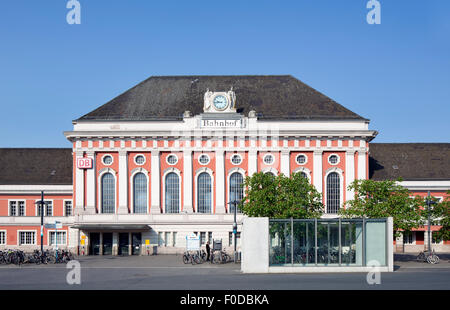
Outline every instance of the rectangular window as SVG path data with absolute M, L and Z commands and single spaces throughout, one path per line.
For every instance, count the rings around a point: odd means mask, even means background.
M 201 232 L 200 235 L 200 245 L 204 245 L 206 242 L 206 232 Z
M 6 245 L 6 231 L 0 231 L 0 245 Z
M 229 239 L 228 237 L 229 241 L 229 246 L 232 246 L 233 244 L 233 233 L 231 232 L 229 232 Z
M 211 245 L 213 241 L 212 236 L 212 232 L 208 232 L 208 241 Z
M 66 232 L 64 231 L 58 231 L 57 234 L 57 244 L 60 245 L 65 245 L 66 243 Z M 48 245 L 56 245 L 55 235 L 55 231 L 51 231 L 50 234 L 50 244 Z
M 412 232 L 404 232 L 403 235 L 403 243 L 406 244 L 414 244 L 415 242 L 414 233 Z
M 44 216 L 53 216 L 53 202 L 51 201 L 45 201 L 46 203 L 46 205 L 44 205 L 44 211 L 45 209 Z M 37 216 L 41 216 L 41 207 L 38 203 L 37 206 Z
M 65 200 L 65 216 L 72 216 L 72 202 L 71 200 L 67 200 L 66 202 Z
M 158 234 L 158 245 L 161 246 L 164 244 L 163 235 L 162 231 L 161 233 L 160 231 Z
M 172 244 L 175 248 L 177 245 L 177 232 L 173 232 Z
M 36 242 L 36 235 L 35 231 L 20 231 L 19 234 L 19 245 L 34 245 Z
M 19 201 L 18 203 L 19 209 L 18 216 L 25 216 L 25 201 Z
M 165 246 L 167 247 L 170 243 L 169 240 L 170 236 L 170 232 L 165 232 L 165 236 L 164 245 Z
M 9 205 L 10 209 L 10 216 L 16 216 L 17 214 L 17 201 L 10 201 Z
M 229 246 L 235 245 L 234 244 L 234 237 L 233 232 L 229 232 Z M 239 232 L 237 232 L 236 237 L 236 243 L 238 247 L 240 244 L 240 239 L 241 233 Z

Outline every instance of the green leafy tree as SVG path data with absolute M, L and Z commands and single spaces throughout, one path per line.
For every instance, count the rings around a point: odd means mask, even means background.
M 295 173 L 288 177 L 282 174 L 275 177 L 271 174 L 266 174 L 259 172 L 250 177 L 246 177 L 244 184 L 245 190 L 245 196 L 242 200 L 239 207 L 247 215 L 253 217 L 286 218 L 294 218 L 298 219 L 309 218 L 319 218 L 323 212 L 323 207 L 321 195 L 309 181 L 299 173 Z
M 411 192 L 393 180 L 378 181 L 370 180 L 355 180 L 348 188 L 355 192 L 354 199 L 346 202 L 346 208 L 339 212 L 344 217 L 359 217 L 376 218 L 393 217 L 393 228 L 396 236 L 399 236 L 399 231 L 410 231 L 414 228 L 422 226 L 424 222 L 424 211 L 421 207 L 423 200 L 419 197 L 411 197 Z
M 447 195 L 443 201 L 439 202 L 437 198 L 433 197 L 431 199 L 438 203 L 431 206 L 431 212 L 430 216 L 432 225 L 440 225 L 441 227 L 439 231 L 433 233 L 433 234 L 437 240 L 450 240 L 450 191 L 448 191 Z M 424 213 L 427 217 L 428 211 L 426 205 L 426 201 L 425 199 L 423 204 L 424 208 Z

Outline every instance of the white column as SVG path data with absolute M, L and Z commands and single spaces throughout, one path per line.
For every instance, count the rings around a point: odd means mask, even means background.
M 95 152 L 91 151 L 88 151 L 87 154 L 88 158 L 91 158 L 93 163 L 91 169 L 87 169 L 86 176 L 86 213 L 89 214 L 94 214 L 96 213 L 95 206 L 96 205 L 95 201 L 96 183 L 95 162 Z
M 322 151 L 314 151 L 313 160 L 313 181 L 314 185 L 318 192 L 322 193 L 322 181 L 323 177 L 322 166 Z
M 160 198 L 160 155 L 158 150 L 152 150 L 151 153 L 151 205 L 151 209 L 150 213 L 157 214 L 161 213 Z
M 193 213 L 193 180 L 192 175 L 193 177 L 192 164 L 192 153 L 189 149 L 189 151 L 184 151 L 183 154 L 183 174 L 184 182 L 183 180 L 184 190 L 184 198 L 183 211 L 185 211 L 189 213 Z
M 83 169 L 75 168 L 75 186 L 76 194 L 75 198 L 76 202 L 75 207 L 75 211 L 77 214 L 84 213 L 84 171 Z M 76 162 L 78 159 L 83 157 L 83 152 L 81 151 L 76 151 Z
M 281 155 L 280 172 L 289 177 L 290 175 L 290 161 L 289 154 L 290 154 L 288 150 L 283 150 L 282 152 L 281 150 Z
M 354 151 L 347 151 L 345 157 L 346 155 L 345 170 L 346 182 L 345 186 L 346 190 L 346 200 L 353 200 L 354 196 L 354 191 L 350 190 L 348 190 L 348 186 L 354 181 L 355 171 L 355 164 Z
M 119 170 L 118 174 L 119 186 L 119 195 L 118 199 L 119 203 L 118 214 L 128 214 L 128 174 L 127 151 L 121 150 L 119 153 L 119 164 L 118 162 Z
M 358 179 L 363 180 L 367 179 L 366 178 L 366 151 L 358 151 Z
M 257 172 L 257 151 L 253 150 L 250 150 L 248 153 L 248 175 L 251 176 L 255 173 Z
M 215 176 L 216 196 L 216 214 L 224 214 L 226 209 L 225 208 L 225 190 L 226 192 L 225 183 L 225 177 L 226 177 L 224 161 L 224 150 L 216 150 L 215 154 L 216 158 L 215 157 L 216 163 L 215 171 L 216 177 Z

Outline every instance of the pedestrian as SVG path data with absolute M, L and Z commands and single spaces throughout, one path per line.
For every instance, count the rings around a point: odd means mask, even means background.
M 207 261 L 211 260 L 210 259 L 210 248 L 209 241 L 207 241 L 206 246 L 207 257 Z

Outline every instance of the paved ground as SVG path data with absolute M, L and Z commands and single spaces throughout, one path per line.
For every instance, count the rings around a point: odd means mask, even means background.
M 284 289 L 344 289 L 357 290 L 396 289 L 415 290 L 450 289 L 450 263 L 447 257 L 443 257 L 439 265 L 433 265 L 415 262 L 415 256 L 396 255 L 395 273 L 381 273 L 381 285 L 368 285 L 366 281 L 367 273 L 301 274 L 266 274 L 250 275 L 240 273 L 240 265 L 232 263 L 221 265 L 212 265 L 208 263 L 197 265 L 183 265 L 180 255 L 158 255 L 156 256 L 110 257 L 81 257 L 77 260 L 81 263 L 81 285 L 69 285 L 66 281 L 68 270 L 65 265 L 25 265 L 20 267 L 1 265 L 0 270 L 0 290 L 15 289 L 128 289 L 132 290 L 143 289 L 193 290 L 224 289 L 259 289 L 263 290 Z

